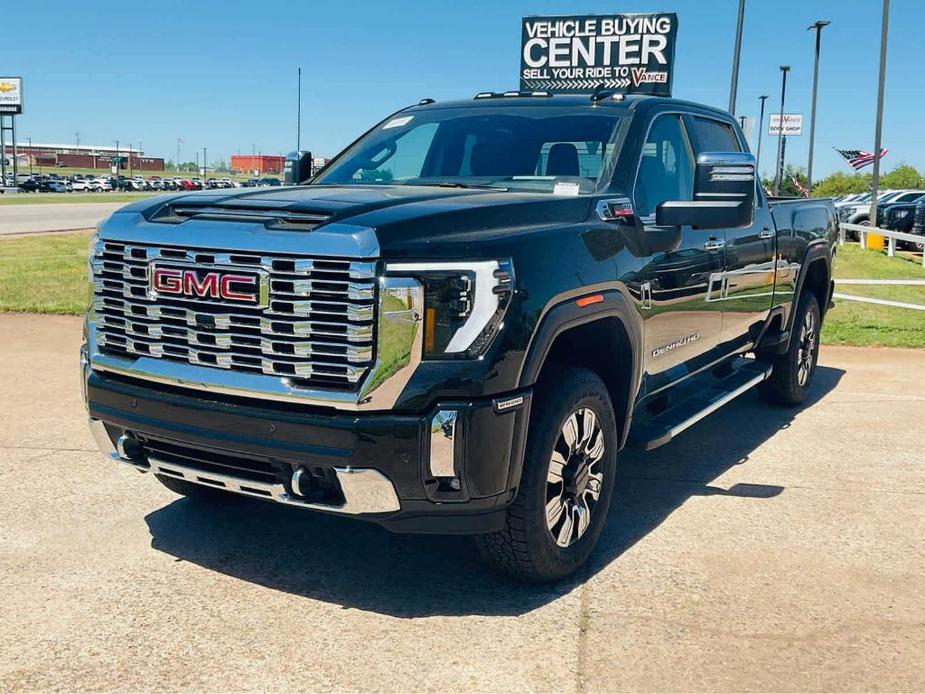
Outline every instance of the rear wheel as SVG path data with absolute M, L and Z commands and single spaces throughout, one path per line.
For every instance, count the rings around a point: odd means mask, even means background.
M 787 352 L 770 360 L 773 367 L 771 376 L 761 384 L 760 391 L 765 399 L 775 404 L 792 406 L 802 403 L 808 395 L 815 372 L 818 357 L 821 320 L 818 302 L 813 292 L 805 291 L 798 302 L 793 322 L 793 330 Z
M 587 560 L 604 526 L 614 487 L 617 451 L 617 435 L 613 409 L 605 384 L 595 373 L 585 369 L 569 368 L 536 390 L 520 488 L 514 501 L 507 511 L 505 526 L 501 531 L 477 537 L 477 542 L 483 558 L 492 566 L 522 580 L 537 582 L 555 581 L 573 573 Z

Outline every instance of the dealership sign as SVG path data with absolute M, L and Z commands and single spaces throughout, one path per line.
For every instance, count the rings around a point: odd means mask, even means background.
M 0 77 L 0 114 L 22 114 L 22 79 L 19 77 Z
M 803 127 L 803 114 L 783 114 L 783 136 L 801 136 Z M 771 114 L 769 124 L 769 135 L 777 135 L 781 134 L 781 118 L 780 114 Z
M 556 16 L 548 17 L 532 16 L 523 18 L 522 25 L 520 88 L 527 91 L 547 91 L 555 93 L 589 93 L 601 85 L 619 92 L 670 96 L 678 21 L 675 13 L 645 14 Z

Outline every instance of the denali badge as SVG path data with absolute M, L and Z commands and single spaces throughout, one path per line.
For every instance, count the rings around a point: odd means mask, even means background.
M 654 358 L 658 357 L 673 350 L 697 341 L 700 337 L 699 333 L 695 333 L 677 340 L 652 350 L 651 356 Z
M 162 296 L 183 297 L 200 300 L 220 300 L 262 307 L 267 306 L 268 288 L 267 274 L 264 270 L 244 271 L 236 267 L 211 267 L 203 268 L 167 265 L 152 263 L 149 267 L 149 293 L 153 299 Z

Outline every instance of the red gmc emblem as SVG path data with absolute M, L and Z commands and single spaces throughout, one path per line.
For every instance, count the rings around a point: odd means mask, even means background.
M 153 265 L 149 267 L 149 286 L 152 296 L 168 296 L 185 297 L 195 299 L 224 301 L 263 306 L 266 302 L 261 300 L 267 293 L 261 289 L 266 286 L 266 272 L 242 272 L 237 268 L 201 268 Z

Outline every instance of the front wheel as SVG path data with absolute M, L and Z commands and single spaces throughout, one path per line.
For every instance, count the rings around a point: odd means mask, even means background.
M 808 395 L 817 365 L 820 339 L 821 323 L 819 304 L 814 294 L 805 290 L 799 301 L 793 321 L 793 329 L 787 352 L 771 360 L 773 369 L 770 377 L 762 383 L 759 389 L 765 399 L 775 404 L 790 406 L 801 404 Z
M 614 487 L 618 443 L 614 412 L 606 386 L 595 373 L 586 369 L 568 368 L 536 389 L 521 482 L 516 498 L 507 511 L 505 526 L 501 531 L 477 537 L 480 553 L 488 564 L 519 579 L 532 582 L 545 582 L 559 580 L 573 573 L 587 560 L 603 529 Z

